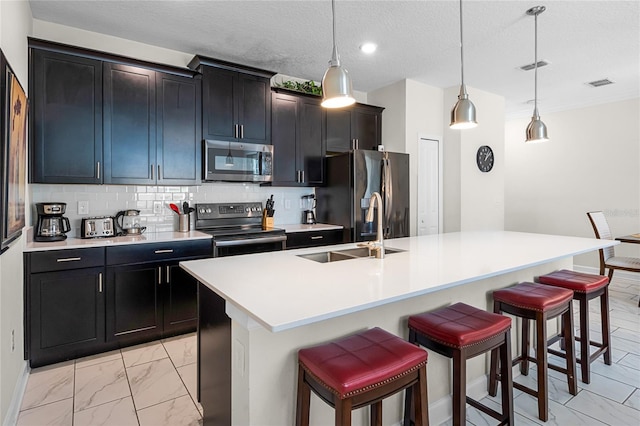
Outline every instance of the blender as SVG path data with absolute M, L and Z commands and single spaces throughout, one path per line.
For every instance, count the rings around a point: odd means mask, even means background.
M 302 224 L 316 224 L 316 220 L 314 212 L 316 205 L 316 200 L 314 194 L 311 194 L 302 196 L 302 208 L 304 209 L 302 217 Z

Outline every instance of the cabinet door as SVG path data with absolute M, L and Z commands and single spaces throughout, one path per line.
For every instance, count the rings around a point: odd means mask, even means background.
M 164 335 L 170 334 L 193 331 L 197 328 L 197 288 L 198 284 L 197 280 L 183 269 L 176 263 L 164 265 L 165 273 L 165 280 L 164 287 L 165 291 L 164 300 Z
M 329 152 L 348 152 L 352 147 L 352 132 L 351 109 L 331 109 L 326 111 L 326 150 Z
M 103 289 L 103 267 L 33 274 L 29 276 L 28 301 L 28 314 L 29 322 L 28 333 L 29 357 L 32 367 L 97 352 L 105 340 L 105 303 Z
M 320 105 L 318 100 L 299 97 L 298 102 L 298 136 L 297 140 L 298 146 L 298 168 L 303 171 L 302 178 L 302 182 L 308 186 L 320 185 L 324 183 L 324 158 L 325 154 L 324 141 L 324 110 Z
M 31 54 L 31 79 L 30 88 L 32 108 L 31 129 L 31 181 L 35 183 L 78 183 L 95 184 L 102 183 L 100 167 L 102 162 L 102 65 L 101 61 L 57 53 L 32 49 Z
M 357 149 L 376 150 L 381 141 L 381 115 L 376 111 L 356 107 L 353 111 L 352 120 L 354 132 L 351 137 L 357 140 Z
M 271 144 L 271 111 L 270 80 L 265 78 L 238 73 L 237 83 L 236 100 L 238 107 L 238 119 L 237 123 L 241 126 L 240 131 L 240 137 L 241 141 L 251 143 Z
M 157 85 L 157 158 L 156 162 L 158 166 L 157 175 L 158 184 L 179 185 L 201 184 L 201 85 L 201 80 L 158 73 L 156 77 Z
M 297 125 L 297 101 L 296 97 L 289 95 L 277 93 L 272 93 L 273 111 L 272 119 L 273 123 L 273 135 L 274 155 L 273 166 L 274 182 L 277 184 L 298 184 L 298 171 L 296 147 Z
M 155 162 L 156 154 L 156 119 L 155 115 L 156 95 L 155 72 L 147 69 L 104 62 L 104 183 L 125 184 L 155 184 L 156 180 Z
M 161 336 L 162 331 L 161 264 L 154 263 L 150 264 L 127 265 L 107 267 L 106 292 L 106 340 L 132 341 L 138 339 L 143 340 Z
M 203 135 L 203 139 L 234 140 L 237 138 L 237 112 L 234 100 L 235 91 L 234 84 L 237 74 L 236 72 L 219 69 L 205 66 L 203 69 L 203 115 L 202 119 Z

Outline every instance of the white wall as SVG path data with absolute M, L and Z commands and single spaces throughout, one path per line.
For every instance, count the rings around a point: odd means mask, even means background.
M 27 366 L 23 358 L 23 272 L 22 252 L 24 245 L 25 237 L 23 236 L 12 244 L 10 248 L 0 256 L 0 413 L 0 417 L 5 423 L 18 381 Z M 30 7 L 27 1 L 0 1 L 0 47 L 28 95 L 28 77 L 27 36 L 31 33 L 32 25 L 32 17 Z M 11 342 L 12 331 L 15 337 L 15 346 L 12 351 Z M 26 205 L 31 204 L 27 193 Z
M 530 118 L 507 121 L 505 128 L 506 156 L 505 179 L 505 229 L 519 231 L 590 237 L 594 235 L 585 212 L 596 210 L 604 211 L 613 234 L 624 235 L 640 232 L 640 99 L 628 100 L 549 114 L 542 112 L 542 119 L 548 127 L 550 142 L 538 144 L 526 144 L 524 140 L 526 127 Z M 576 257 L 574 263 L 578 265 L 598 267 L 598 256 L 595 252 Z M 615 248 L 617 255 L 640 257 L 640 245 L 622 245 Z
M 444 90 L 444 109 L 447 113 L 441 115 L 443 119 L 445 150 L 445 231 L 496 230 L 504 230 L 504 204 L 505 150 L 504 123 L 505 101 L 503 97 L 467 86 L 469 96 L 476 108 L 478 125 L 475 129 L 459 130 L 450 130 L 449 125 L 449 113 L 455 104 L 460 87 L 454 87 Z M 489 145 L 494 153 L 495 161 L 493 169 L 487 173 L 480 172 L 476 164 L 476 152 L 481 145 Z
M 418 157 L 418 137 L 427 135 L 442 140 L 442 90 L 411 80 L 404 80 L 368 93 L 368 102 L 375 105 L 380 105 L 385 107 L 382 117 L 382 142 L 387 151 L 402 152 L 410 153 L 410 198 L 411 202 L 410 211 L 411 235 L 416 235 L 417 229 L 417 171 L 420 166 L 417 161 Z

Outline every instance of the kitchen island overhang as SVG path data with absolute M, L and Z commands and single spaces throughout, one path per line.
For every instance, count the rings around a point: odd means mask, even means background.
M 491 309 L 491 291 L 561 268 L 572 268 L 572 256 L 617 244 L 609 240 L 497 231 L 477 231 L 387 240 L 387 247 L 402 250 L 383 259 L 363 258 L 326 263 L 318 263 L 297 255 L 326 251 L 327 247 L 185 262 L 180 264 L 201 282 L 200 291 L 208 291 L 219 298 L 218 306 L 224 305 L 229 328 L 227 348 L 202 342 L 202 348 L 213 347 L 227 354 L 230 365 L 216 368 L 228 368 L 231 405 L 228 424 L 276 425 L 293 424 L 295 409 L 295 385 L 296 355 L 299 348 L 323 342 L 369 327 L 378 326 L 406 338 L 406 318 L 410 315 L 461 301 L 483 309 Z M 429 360 L 429 401 L 438 401 L 449 394 L 449 361 L 434 354 Z M 219 407 L 212 406 L 221 398 L 208 399 L 201 387 L 201 398 L 205 413 L 205 422 L 220 424 Z M 385 404 L 384 423 L 393 424 L 401 419 L 401 402 L 399 397 Z M 469 362 L 469 380 L 481 379 L 487 370 L 485 356 Z M 327 407 L 313 406 L 312 422 L 331 422 L 332 410 Z M 214 374 L 207 367 L 215 353 L 199 353 L 199 375 Z M 211 335 L 202 325 L 199 331 L 199 340 Z M 210 310 L 201 303 L 201 324 Z M 356 247 L 349 244 L 330 248 L 334 250 Z M 354 413 L 354 425 L 358 420 L 364 413 Z

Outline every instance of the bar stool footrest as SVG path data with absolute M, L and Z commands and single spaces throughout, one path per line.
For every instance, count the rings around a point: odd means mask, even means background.
M 503 422 L 507 420 L 503 414 L 498 412 L 483 404 L 474 399 L 473 399 L 468 396 L 466 398 L 466 403 L 477 409 L 492 417 L 497 420 L 499 420 Z

